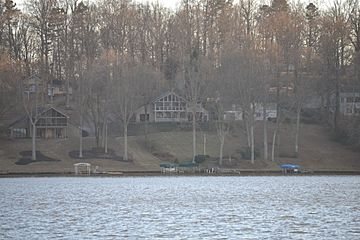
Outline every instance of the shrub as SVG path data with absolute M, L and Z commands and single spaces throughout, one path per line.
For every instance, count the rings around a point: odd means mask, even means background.
M 203 162 L 208 158 L 209 158 L 209 155 L 196 155 L 195 158 L 195 162 L 199 164 Z
M 240 150 L 240 154 L 243 159 L 247 159 L 247 160 L 251 159 L 251 149 L 250 147 L 246 147 Z M 255 158 L 259 157 L 260 154 L 258 149 L 256 147 L 255 150 L 255 154 L 254 152 Z
M 360 117 L 343 117 L 339 122 L 339 124 L 337 130 L 332 132 L 331 139 L 335 141 L 348 146 L 354 150 L 356 151 L 360 151 Z
M 301 113 L 301 121 L 306 124 L 317 124 L 321 123 L 322 120 L 321 113 L 320 109 L 303 109 Z

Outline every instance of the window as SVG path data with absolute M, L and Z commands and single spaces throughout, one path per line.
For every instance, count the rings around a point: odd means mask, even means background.
M 25 138 L 26 136 L 26 129 L 22 128 L 17 128 L 13 129 L 13 137 L 18 138 Z
M 155 109 L 158 110 L 162 110 L 163 106 L 162 108 L 162 103 L 158 103 L 160 102 L 156 103 L 155 104 Z
M 354 102 L 354 98 L 352 97 L 347 97 L 346 102 L 348 103 L 350 103 Z
M 156 114 L 156 118 L 163 118 L 163 113 L 161 112 L 157 112 Z
M 145 120 L 146 119 L 147 122 L 148 120 L 149 122 L 149 114 L 146 114 L 146 118 L 145 117 L 145 114 L 140 114 L 140 120 L 141 122 L 145 122 Z

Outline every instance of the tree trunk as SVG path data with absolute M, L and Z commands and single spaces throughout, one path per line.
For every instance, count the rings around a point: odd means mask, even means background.
M 196 111 L 193 111 L 192 113 L 193 117 L 192 122 L 192 127 L 193 143 L 193 158 L 192 162 L 195 163 L 196 151 Z
M 251 146 L 251 136 L 250 138 L 251 133 L 250 135 L 249 123 L 247 118 L 244 119 L 244 120 L 246 131 L 247 140 L 247 144 L 250 149 Z
M 83 127 L 83 115 L 82 104 L 80 104 L 80 139 L 79 154 L 79 158 L 83 158 L 83 138 L 82 134 L 83 135 L 82 133 L 83 129 L 82 131 Z
M 70 107 L 70 92 L 69 94 L 70 88 L 70 82 L 69 77 L 67 77 L 66 84 L 66 109 L 69 109 Z
M 104 117 L 103 120 L 103 121 L 101 133 L 100 136 L 101 134 L 101 147 L 103 147 L 104 149 L 105 145 L 105 137 L 106 125 L 106 121 Z
M 225 138 L 225 136 L 221 136 L 220 141 L 220 148 L 219 161 L 219 165 L 222 166 L 223 160 L 223 150 Z
M 79 153 L 79 158 L 83 158 L 83 143 L 82 130 L 82 126 L 80 126 L 80 134 L 79 132 L 80 136 L 80 140 Z
M 254 138 L 254 121 L 251 121 L 250 131 L 251 145 L 251 163 L 254 164 L 255 157 L 255 153 Z
M 296 156 L 298 156 L 299 150 L 299 136 L 300 124 L 301 108 L 302 107 L 298 106 L 297 111 L 296 127 L 295 140 L 295 152 Z
M 124 125 L 124 154 L 123 159 L 124 161 L 128 161 L 128 137 L 127 139 L 128 127 L 126 123 Z
M 203 155 L 206 155 L 206 135 L 204 132 L 203 139 Z
M 337 132 L 338 130 L 338 119 L 339 115 L 340 101 L 340 92 L 339 81 L 339 77 L 338 70 L 336 70 L 336 76 L 335 93 L 335 108 L 333 122 L 335 131 Z
M 264 150 L 264 160 L 268 160 L 268 139 L 267 128 L 267 124 L 266 107 L 266 103 L 264 100 L 263 105 L 263 133 L 264 137 L 263 142 L 264 140 L 263 144 Z
M 147 116 L 148 114 L 147 105 L 144 106 L 145 110 L 144 108 L 145 112 L 145 130 L 144 128 L 145 132 L 145 144 L 147 149 L 149 150 L 150 148 L 148 140 L 148 121 Z
M 95 139 L 97 149 L 99 146 L 100 148 L 100 129 L 98 125 L 96 123 L 95 128 Z
M 104 150 L 106 155 L 108 152 L 108 129 L 107 122 L 105 122 L 105 143 Z
M 36 159 L 36 125 L 34 122 L 32 125 L 32 160 L 35 161 Z
M 271 159 L 273 161 L 275 161 L 275 148 L 277 137 L 279 125 L 278 121 L 279 121 L 278 117 L 280 116 L 277 116 L 277 120 L 276 127 L 273 134 L 272 145 L 272 151 L 271 156 L 272 154 Z

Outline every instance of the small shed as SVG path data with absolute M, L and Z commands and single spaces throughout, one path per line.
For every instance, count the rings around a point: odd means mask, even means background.
M 91 164 L 89 163 L 78 163 L 74 164 L 74 170 L 76 175 L 81 174 L 85 174 L 90 175 L 91 171 Z

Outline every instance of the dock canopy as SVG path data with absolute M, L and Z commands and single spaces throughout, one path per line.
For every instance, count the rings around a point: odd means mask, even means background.
M 299 169 L 300 167 L 299 165 L 293 164 L 284 164 L 280 165 L 281 170 L 282 169 L 291 170 Z
M 174 168 L 178 167 L 178 164 L 170 163 L 161 163 L 160 166 L 162 168 Z
M 189 168 L 196 167 L 199 165 L 196 163 L 191 162 L 193 161 L 189 161 L 187 162 L 183 162 L 179 164 L 179 167 L 184 168 Z

